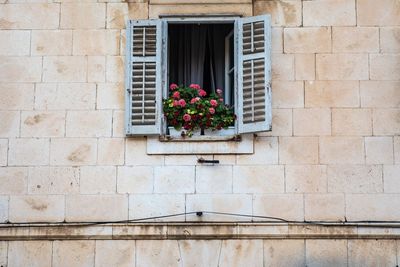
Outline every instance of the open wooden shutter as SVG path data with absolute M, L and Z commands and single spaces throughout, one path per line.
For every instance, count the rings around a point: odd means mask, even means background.
M 162 90 L 161 85 L 162 76 L 161 71 L 162 31 L 162 21 L 158 20 L 141 20 L 137 21 L 130 21 L 127 28 L 126 77 L 126 135 L 145 135 L 160 134 L 161 130 Z
M 247 133 L 271 130 L 271 62 L 270 58 L 271 42 L 271 27 L 269 14 L 259 16 L 238 19 L 238 85 L 238 133 Z

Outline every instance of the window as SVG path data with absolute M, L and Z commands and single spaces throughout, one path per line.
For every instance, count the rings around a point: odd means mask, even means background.
M 162 114 L 162 99 L 167 97 L 170 83 L 174 82 L 180 84 L 198 83 L 209 90 L 224 89 L 224 98 L 226 103 L 233 106 L 237 115 L 236 124 L 232 127 L 235 134 L 250 133 L 271 130 L 271 104 L 270 27 L 270 19 L 268 15 L 244 18 L 230 17 L 165 18 L 156 20 L 129 21 L 127 29 L 126 78 L 126 135 L 166 135 L 167 127 Z

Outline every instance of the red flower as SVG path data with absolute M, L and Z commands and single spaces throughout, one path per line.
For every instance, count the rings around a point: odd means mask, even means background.
M 183 120 L 187 122 L 191 120 L 191 116 L 188 114 L 184 114 L 183 116 Z
M 177 91 L 173 93 L 173 97 L 177 99 L 181 98 L 180 97 L 180 93 Z
M 172 91 L 176 89 L 177 87 L 178 89 L 178 85 L 174 83 L 173 82 L 170 86 L 170 90 Z
M 180 99 L 178 102 L 181 107 L 185 107 L 186 105 L 186 101 L 184 99 Z
M 200 100 L 200 98 L 198 97 L 194 98 L 192 98 L 190 102 L 192 104 L 193 104 Z
M 209 108 L 209 112 L 210 114 L 214 114 L 215 113 L 215 109 L 213 108 Z
M 202 89 L 200 89 L 199 92 L 199 96 L 203 97 L 207 95 L 206 91 L 205 91 Z
M 210 102 L 211 106 L 216 107 L 218 104 L 216 100 L 215 99 L 211 99 Z
M 179 105 L 179 103 L 176 99 L 175 101 L 174 99 L 173 104 L 174 107 Z

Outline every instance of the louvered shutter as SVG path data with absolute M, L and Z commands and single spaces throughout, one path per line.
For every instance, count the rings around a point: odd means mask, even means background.
M 126 84 L 127 88 L 126 92 L 126 135 L 143 135 L 160 134 L 161 124 L 162 95 L 161 86 L 161 68 L 162 34 L 162 21 L 158 20 L 141 20 L 139 21 L 130 21 L 127 30 L 126 76 L 127 78 Z
M 271 130 L 271 62 L 270 58 L 271 36 L 270 15 L 263 15 L 254 17 L 242 18 L 238 20 L 238 100 L 238 129 L 239 133 L 247 133 Z

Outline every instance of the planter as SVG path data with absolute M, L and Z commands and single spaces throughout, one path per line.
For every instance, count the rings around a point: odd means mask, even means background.
M 230 127 L 227 129 L 217 130 L 213 131 L 209 129 L 205 129 L 204 132 L 204 134 L 202 134 L 200 129 L 195 131 L 193 131 L 193 133 L 192 137 L 201 136 L 220 136 L 235 135 L 235 129 L 234 127 Z M 169 136 L 173 137 L 177 137 L 181 138 L 184 137 L 191 138 L 187 136 L 187 131 L 183 129 L 182 129 L 178 131 L 174 128 L 172 127 L 168 127 L 169 132 Z

